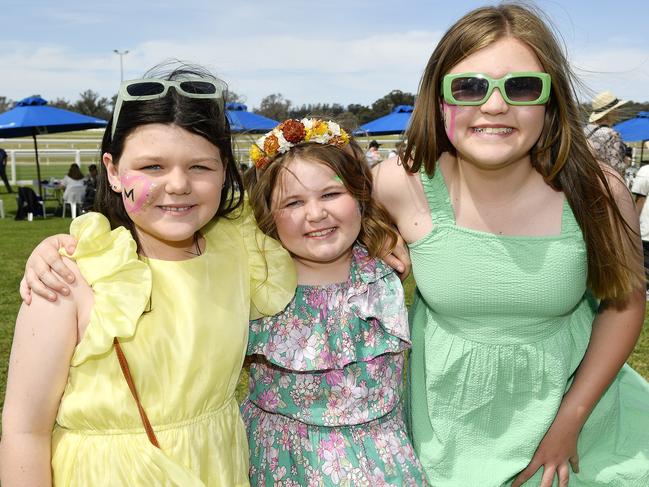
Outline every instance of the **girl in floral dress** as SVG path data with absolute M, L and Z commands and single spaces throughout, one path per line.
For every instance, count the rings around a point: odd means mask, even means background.
M 371 198 L 372 180 L 365 161 L 350 148 L 348 135 L 333 122 L 308 119 L 285 121 L 251 147 L 251 158 L 257 168 L 258 180 L 251 190 L 251 203 L 262 232 L 279 239 L 292 256 L 298 272 L 298 287 L 294 298 L 281 314 L 251 322 L 248 349 L 251 358 L 249 396 L 241 408 L 247 428 L 251 459 L 250 478 L 252 486 L 425 485 L 423 473 L 406 433 L 401 406 L 404 355 L 410 344 L 403 290 L 397 275 L 378 258 L 383 242 L 397 242 L 387 214 Z

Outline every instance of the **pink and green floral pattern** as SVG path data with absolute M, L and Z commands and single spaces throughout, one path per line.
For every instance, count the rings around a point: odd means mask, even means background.
M 248 354 L 255 357 L 250 369 L 249 396 L 242 407 L 250 446 L 250 476 L 252 486 L 425 486 L 423 473 L 407 436 L 401 409 L 401 401 L 404 355 L 410 344 L 402 287 L 396 275 L 380 261 L 368 258 L 365 248 L 358 246 L 354 248 L 350 277 L 347 282 L 324 286 L 298 286 L 295 298 L 280 315 L 251 322 Z

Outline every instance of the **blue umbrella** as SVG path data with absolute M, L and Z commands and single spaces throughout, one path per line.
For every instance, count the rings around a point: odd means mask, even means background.
M 619 132 L 623 140 L 629 142 L 642 141 L 649 140 L 649 112 L 642 111 L 637 114 L 636 117 L 622 122 L 614 126 L 614 129 Z
M 395 107 L 391 113 L 362 125 L 352 133 L 355 135 L 379 135 L 398 134 L 403 133 L 407 129 L 410 118 L 413 111 L 413 106 L 409 105 L 400 105 Z
M 232 133 L 251 132 L 265 132 L 270 130 L 279 124 L 279 122 L 261 115 L 247 111 L 247 106 L 241 103 L 230 102 L 226 104 L 226 112 Z
M 12 109 L 0 115 L 0 137 L 10 138 L 32 135 L 34 142 L 39 192 L 42 198 L 41 178 L 36 135 L 82 130 L 93 128 L 102 128 L 107 125 L 107 121 L 58 108 L 47 106 L 47 101 L 37 96 L 23 99 Z
M 641 141 L 641 150 L 640 161 L 643 161 L 644 143 L 645 141 L 649 140 L 649 112 L 643 111 L 637 113 L 636 117 L 622 122 L 614 126 L 614 129 L 619 132 L 623 140 L 627 142 L 632 142 Z

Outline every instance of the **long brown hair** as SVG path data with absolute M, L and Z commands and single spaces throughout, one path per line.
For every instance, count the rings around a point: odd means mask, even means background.
M 636 235 L 624 219 L 616 204 L 605 174 L 590 151 L 583 133 L 575 86 L 577 82 L 562 48 L 540 12 L 534 11 L 532 7 L 515 4 L 503 4 L 496 6 L 479 8 L 468 13 L 452 26 L 441 39 L 430 58 L 421 80 L 417 99 L 407 134 L 408 140 L 403 159 L 406 170 L 415 174 L 423 166 L 427 174 L 433 175 L 437 160 L 443 152 L 457 154 L 446 134 L 441 111 L 441 79 L 460 61 L 479 50 L 505 37 L 514 38 L 526 44 L 536 55 L 545 72 L 551 74 L 552 84 L 551 96 L 547 104 L 543 131 L 529 153 L 533 166 L 543 177 L 546 183 L 556 190 L 563 191 L 581 229 L 586 244 L 588 260 L 588 286 L 597 297 L 618 300 L 625 299 L 633 290 L 642 285 L 643 275 L 633 266 L 631 253 L 637 252 Z
M 280 188 L 282 171 L 291 171 L 287 167 L 290 162 L 298 158 L 327 166 L 341 179 L 345 187 L 359 205 L 361 213 L 361 228 L 357 241 L 366 247 L 371 257 L 383 257 L 393 249 L 397 241 L 397 233 L 391 225 L 391 219 L 387 211 L 372 198 L 372 175 L 361 151 L 360 157 L 354 150 L 347 151 L 332 145 L 325 145 L 311 142 L 297 145 L 281 156 L 274 159 L 258 177 L 257 181 L 249 188 L 251 204 L 259 227 L 265 234 L 278 239 L 272 204 L 273 189 Z

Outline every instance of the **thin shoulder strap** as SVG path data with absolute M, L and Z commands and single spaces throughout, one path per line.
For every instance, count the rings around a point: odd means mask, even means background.
M 579 225 L 570 206 L 568 199 L 564 196 L 564 202 L 562 212 L 562 221 L 561 230 L 562 234 L 567 234 L 582 235 L 581 227 Z
M 585 137 L 588 139 L 590 139 L 596 132 L 602 128 L 604 127 L 600 125 L 598 125 Z
M 420 170 L 420 177 L 426 198 L 428 203 L 432 221 L 437 225 L 445 223 L 455 225 L 455 217 L 453 208 L 450 201 L 450 197 L 440 169 L 438 165 L 436 165 L 434 174 L 431 178 L 424 170 Z
M 134 384 L 127 361 L 117 337 L 114 337 L 114 346 L 121 369 L 130 390 L 136 402 L 141 419 L 148 438 L 149 440 L 155 447 L 160 448 L 157 438 L 144 409 L 141 403 Z

